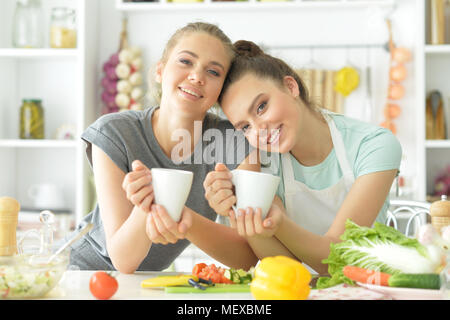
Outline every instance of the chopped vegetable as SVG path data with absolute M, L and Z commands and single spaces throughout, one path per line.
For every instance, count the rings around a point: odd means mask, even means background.
M 343 274 L 343 269 L 346 265 L 350 265 L 373 270 L 390 274 L 407 273 L 433 273 L 437 271 L 442 262 L 442 250 L 435 246 L 428 246 L 420 244 L 417 239 L 409 238 L 393 228 L 377 222 L 376 221 L 373 228 L 363 227 L 359 226 L 350 220 L 347 220 L 345 233 L 341 236 L 342 242 L 331 244 L 329 257 L 321 262 L 328 264 L 328 271 L 331 277 L 322 277 L 317 280 L 317 289 L 326 288 L 342 283 L 354 284 L 354 282 Z
M 379 285 L 384 286 L 389 286 L 388 281 L 391 276 L 390 274 L 385 273 L 367 269 L 361 268 L 354 266 L 345 266 L 343 269 L 343 274 L 351 280 L 363 283 Z
M 311 280 L 311 275 L 307 269 L 299 261 L 283 256 L 277 256 L 263 258 L 255 270 L 255 276 L 250 285 L 253 297 L 258 300 L 304 300 L 309 296 L 310 290 L 309 283 Z
M 194 266 L 192 273 L 194 275 L 201 279 L 208 280 L 212 281 L 213 283 L 242 284 L 251 282 L 252 276 L 250 272 L 247 272 L 242 269 L 230 269 L 218 267 L 214 264 L 207 265 L 203 263 L 199 263 Z
M 396 274 L 389 278 L 389 286 L 394 287 L 416 288 L 427 289 L 440 289 L 440 276 L 437 274 L 404 274 Z
M 200 270 L 204 270 L 202 269 L 208 266 L 204 263 L 199 263 L 195 265 L 192 271 L 192 274 L 195 275 L 196 275 L 202 271 Z

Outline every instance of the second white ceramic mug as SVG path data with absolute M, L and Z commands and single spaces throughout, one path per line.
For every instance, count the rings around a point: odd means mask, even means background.
M 264 220 L 270 208 L 280 182 L 280 177 L 267 173 L 236 169 L 232 171 L 232 182 L 235 187 L 235 194 L 237 199 L 237 203 L 233 208 L 236 213 L 239 208 L 245 210 L 248 206 L 256 210 L 256 208 L 261 208 L 262 212 L 262 218 Z
M 32 185 L 28 190 L 28 195 L 33 199 L 33 203 L 34 207 L 41 209 L 65 209 L 66 205 L 64 197 L 63 190 L 54 184 L 44 183 L 40 184 Z
M 180 220 L 182 211 L 190 192 L 193 180 L 193 172 L 188 171 L 160 168 L 152 168 L 151 171 L 154 194 L 154 201 L 155 203 L 163 206 L 174 221 L 178 222 Z

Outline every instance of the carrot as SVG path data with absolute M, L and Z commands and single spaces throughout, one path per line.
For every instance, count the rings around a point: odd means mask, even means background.
M 197 264 L 193 267 L 192 274 L 198 277 L 198 276 L 205 267 L 206 267 L 208 266 L 204 263 L 199 263 Z
M 363 283 L 370 284 L 374 284 L 384 286 L 389 286 L 388 280 L 392 275 L 385 273 L 376 271 L 348 265 L 343 268 L 343 274 L 351 280 Z

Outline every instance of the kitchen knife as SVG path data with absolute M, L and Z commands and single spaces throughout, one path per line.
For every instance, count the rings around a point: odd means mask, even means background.
M 203 290 L 190 286 L 177 286 L 165 287 L 165 292 L 168 293 L 245 293 L 250 292 L 250 284 L 216 284 L 213 286 L 208 286 Z

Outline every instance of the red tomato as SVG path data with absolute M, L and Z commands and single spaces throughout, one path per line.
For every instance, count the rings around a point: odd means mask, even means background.
M 114 295 L 118 288 L 118 282 L 114 277 L 107 273 L 103 271 L 96 271 L 91 277 L 89 284 L 89 288 L 94 297 L 101 300 L 106 300 L 110 298 Z
M 195 265 L 193 269 L 192 274 L 198 276 L 207 265 L 204 263 L 199 263 Z

